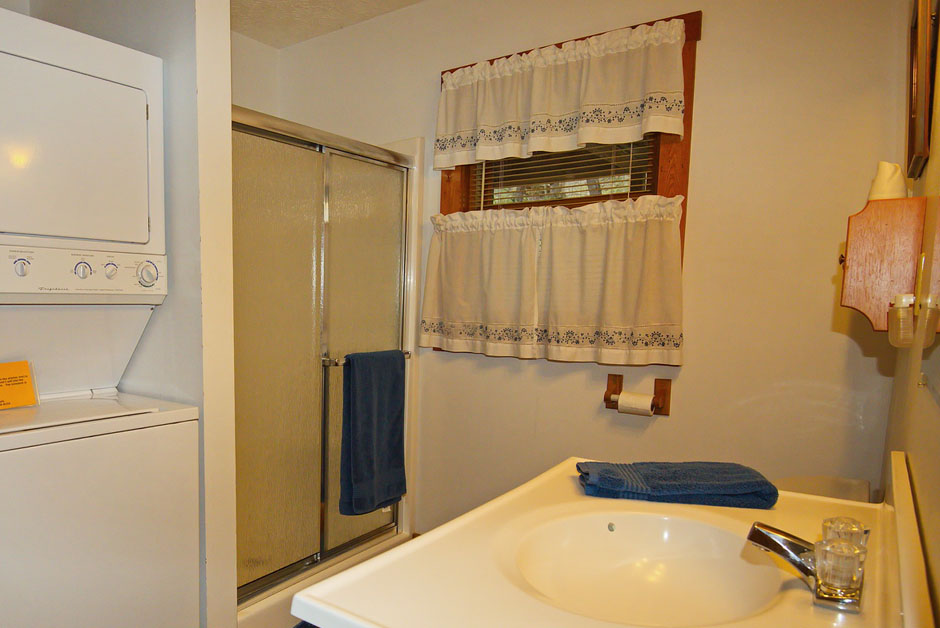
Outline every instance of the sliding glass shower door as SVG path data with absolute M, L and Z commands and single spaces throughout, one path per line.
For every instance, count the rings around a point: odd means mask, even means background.
M 238 124 L 233 132 L 233 205 L 237 523 L 239 597 L 243 598 L 397 527 L 397 507 L 352 517 L 339 514 L 340 470 L 343 403 L 343 368 L 337 364 L 349 353 L 402 348 L 404 225 L 407 182 L 407 168 Z
M 324 352 L 335 359 L 351 353 L 401 348 L 402 316 L 403 225 L 406 183 L 406 172 L 403 168 L 331 151 L 327 154 L 328 187 L 327 191 L 326 260 L 325 285 L 329 298 L 325 300 Z M 344 516 L 339 513 L 340 460 L 343 405 L 343 368 L 326 366 L 327 376 L 327 469 L 324 550 L 332 551 L 355 539 L 393 523 L 395 514 L 391 509 L 358 516 Z
M 322 378 L 319 360 L 320 330 L 319 260 L 323 205 L 323 153 L 239 131 L 233 132 L 233 207 L 237 520 L 238 587 L 315 556 L 320 550 Z

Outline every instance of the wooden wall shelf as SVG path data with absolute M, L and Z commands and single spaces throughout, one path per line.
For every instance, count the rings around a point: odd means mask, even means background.
M 867 317 L 875 331 L 886 331 L 889 305 L 896 295 L 914 292 L 918 261 L 922 248 L 926 207 L 926 197 L 869 201 L 861 212 L 849 217 L 845 253 L 841 305 L 855 309 Z M 940 274 L 937 270 L 940 256 L 935 256 L 933 279 L 930 293 L 940 295 Z

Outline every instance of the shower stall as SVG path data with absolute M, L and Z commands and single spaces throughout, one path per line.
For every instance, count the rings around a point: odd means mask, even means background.
M 346 516 L 339 513 L 341 431 L 343 408 L 343 356 L 349 353 L 403 348 L 403 321 L 406 206 L 410 157 L 237 107 L 233 111 L 233 207 L 237 536 L 237 573 L 240 601 L 381 536 L 395 534 L 399 521 L 398 505 L 365 515 Z

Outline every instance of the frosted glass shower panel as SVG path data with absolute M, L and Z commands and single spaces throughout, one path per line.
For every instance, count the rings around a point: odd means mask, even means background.
M 325 344 L 330 356 L 340 358 L 349 353 L 401 349 L 402 323 L 402 293 L 403 225 L 407 171 L 402 168 L 351 157 L 337 153 L 329 153 L 327 196 L 328 214 L 326 241 L 326 307 Z M 328 453 L 324 549 L 331 550 L 393 522 L 395 513 L 378 511 L 367 515 L 345 516 L 339 513 L 343 375 L 341 367 L 332 367 L 328 370 Z
M 402 261 L 402 235 L 406 171 L 402 168 L 372 162 L 335 153 L 329 153 L 329 168 L 327 252 L 327 341 L 331 355 L 340 357 L 346 353 L 395 349 L 400 348 L 401 337 Z
M 322 372 L 319 359 L 320 318 L 319 257 L 323 212 L 323 154 L 306 148 L 237 131 L 233 135 L 234 197 L 233 227 L 234 261 L 235 371 L 238 586 L 243 585 L 312 556 L 320 551 Z

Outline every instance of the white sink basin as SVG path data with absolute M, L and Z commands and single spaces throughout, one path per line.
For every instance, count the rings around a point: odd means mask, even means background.
M 533 529 L 521 538 L 516 556 L 516 564 L 523 579 L 542 600 L 564 610 L 603 621 L 639 626 L 703 626 L 732 622 L 760 612 L 772 602 L 780 590 L 783 573 L 766 554 L 731 532 L 694 520 L 647 513 L 614 512 L 593 513 L 552 520 Z
M 898 539 L 910 544 L 919 540 L 909 484 L 898 479 L 908 469 L 903 458 L 892 466 L 898 518 L 893 507 L 783 492 L 773 510 L 755 510 L 585 497 L 575 465 L 582 459 L 568 459 L 534 479 L 475 510 L 384 553 L 315 584 L 293 596 L 292 614 L 322 628 L 609 628 L 645 626 L 724 626 L 728 628 L 920 628 L 933 627 L 920 549 L 898 553 Z M 805 539 L 816 540 L 823 519 L 840 515 L 854 517 L 871 529 L 866 564 L 864 603 L 858 615 L 814 606 L 812 592 L 785 562 L 750 545 L 744 538 L 756 519 Z M 901 559 L 918 568 L 899 569 Z M 907 596 L 901 613 L 901 591 Z

